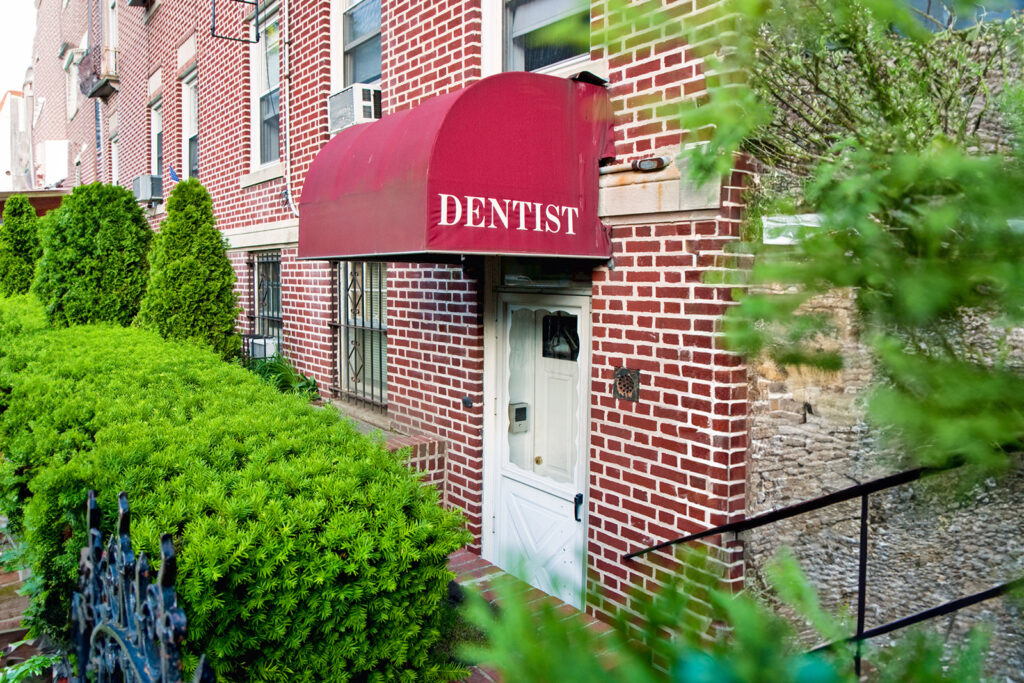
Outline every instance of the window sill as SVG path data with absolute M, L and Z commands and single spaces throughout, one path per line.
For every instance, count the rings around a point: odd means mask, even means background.
M 284 173 L 284 167 L 282 163 L 276 162 L 255 170 L 240 177 L 239 183 L 241 188 L 249 187 L 283 177 Z

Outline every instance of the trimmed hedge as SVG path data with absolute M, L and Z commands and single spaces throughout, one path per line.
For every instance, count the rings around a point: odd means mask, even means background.
M 149 331 L 105 325 L 47 329 L 37 305 L 26 297 L 0 300 L 0 507 L 23 542 L 37 581 L 30 623 L 33 632 L 66 635 L 69 597 L 75 581 L 79 549 L 86 541 L 84 503 L 87 489 L 97 490 L 107 531 L 114 527 L 117 491 L 127 490 L 133 511 L 132 537 L 136 548 L 158 558 L 159 534 L 172 531 L 179 554 L 179 593 L 189 620 L 188 664 L 205 651 L 222 681 L 451 681 L 454 668 L 435 654 L 442 605 L 450 578 L 445 558 L 468 539 L 458 515 L 438 507 L 437 494 L 379 443 L 361 435 L 331 411 L 309 407 L 301 398 L 282 394 L 239 366 L 222 362 L 214 353 L 187 344 L 164 341 Z
M 216 227 L 210 195 L 197 179 L 189 179 L 176 184 L 167 202 L 167 216 L 154 240 L 149 256 L 150 270 L 146 293 L 142 300 L 136 324 L 159 333 L 164 339 L 191 340 L 207 345 L 227 360 L 239 354 L 241 341 L 234 328 L 239 309 L 235 292 L 235 273 L 226 255 L 224 238 Z
M 41 254 L 41 248 L 37 231 L 37 214 L 26 195 L 13 195 L 6 201 L 0 226 L 0 296 L 27 293 L 34 277 L 35 264 Z
M 127 327 L 136 316 L 148 277 L 147 253 L 153 233 L 131 192 L 120 186 L 95 183 L 77 187 L 63 200 L 60 209 L 48 214 L 42 234 L 43 254 L 37 265 L 34 289 L 44 305 L 47 317 L 54 325 L 63 326 L 100 322 L 112 322 Z

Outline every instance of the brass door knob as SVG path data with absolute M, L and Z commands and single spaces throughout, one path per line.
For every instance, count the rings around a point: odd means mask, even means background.
M 541 465 L 544 459 L 540 456 L 536 456 L 534 459 L 534 463 L 537 465 Z

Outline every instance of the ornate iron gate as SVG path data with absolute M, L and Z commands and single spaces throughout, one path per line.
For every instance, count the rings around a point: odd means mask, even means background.
M 54 670 L 54 681 L 61 683 L 84 683 L 89 679 L 101 683 L 182 683 L 181 645 L 186 633 L 186 616 L 176 602 L 176 558 L 170 534 L 161 537 L 161 565 L 154 584 L 150 563 L 145 553 L 141 553 L 136 561 L 129 536 L 130 514 L 126 493 L 120 492 L 117 529 L 104 552 L 100 528 L 100 513 L 94 492 L 89 491 L 87 503 L 89 542 L 83 550 L 79 570 L 79 590 L 73 593 L 71 611 L 73 648 L 78 661 L 78 675 L 74 674 L 66 657 Z M 215 677 L 203 656 L 193 679 L 193 683 L 214 683 Z

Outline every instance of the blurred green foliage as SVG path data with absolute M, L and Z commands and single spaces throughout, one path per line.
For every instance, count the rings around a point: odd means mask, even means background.
M 1021 20 L 975 21 L 976 3 L 945 3 L 973 19 L 956 25 L 943 14 L 936 20 L 903 3 L 878 0 L 732 0 L 673 24 L 706 61 L 707 95 L 679 105 L 679 115 L 694 144 L 686 153 L 696 177 L 709 178 L 730 171 L 738 152 L 753 158 L 759 179 L 752 190 L 759 213 L 817 213 L 821 227 L 804 227 L 792 246 L 740 245 L 757 253 L 750 277 L 732 273 L 725 279 L 746 287 L 723 326 L 732 349 L 751 355 L 768 354 L 781 365 L 807 364 L 831 371 L 843 367 L 830 316 L 803 306 L 817 295 L 848 287 L 856 300 L 856 334 L 871 356 L 878 381 L 867 402 L 870 419 L 911 462 L 935 466 L 964 461 L 985 473 L 1010 467 L 1024 437 L 1024 347 L 1014 335 L 1024 321 L 1024 213 L 1020 198 L 1024 191 Z M 622 7 L 623 16 L 642 10 Z
M 578 613 L 567 615 L 552 603 L 539 604 L 520 599 L 522 587 L 512 579 L 496 584 L 498 610 L 475 594 L 467 612 L 486 635 L 487 644 L 463 647 L 465 658 L 496 668 L 506 680 L 547 683 L 849 683 L 858 680 L 853 671 L 854 644 L 845 641 L 853 626 L 828 614 L 820 607 L 815 593 L 790 555 L 782 555 L 770 566 L 771 585 L 794 619 L 784 619 L 750 596 L 721 589 L 714 569 L 702 552 L 688 551 L 681 559 L 687 568 L 656 594 L 636 594 L 631 611 L 621 610 L 609 630 L 596 630 Z M 983 682 L 984 653 L 987 643 L 984 633 L 974 631 L 964 645 L 949 649 L 938 635 L 911 629 L 886 649 L 863 644 L 864 669 L 874 680 L 967 683 Z M 807 634 L 834 647 L 808 654 Z

